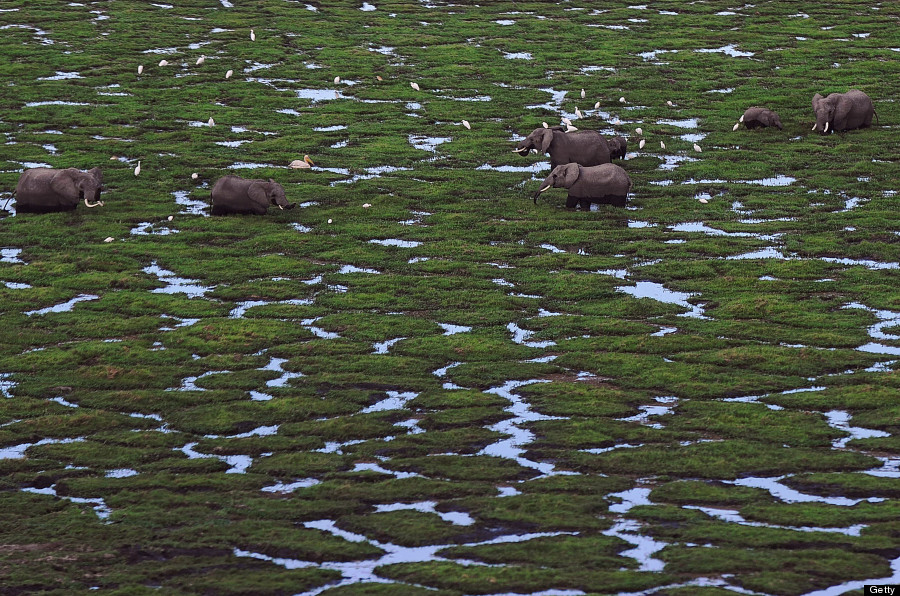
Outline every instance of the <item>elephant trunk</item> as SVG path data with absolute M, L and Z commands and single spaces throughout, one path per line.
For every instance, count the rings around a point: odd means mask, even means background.
M 290 210 L 294 209 L 297 205 L 297 203 L 291 203 L 285 208 L 289 210 Z

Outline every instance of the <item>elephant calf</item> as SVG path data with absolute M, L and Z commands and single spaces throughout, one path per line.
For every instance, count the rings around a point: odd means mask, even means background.
M 594 166 L 610 162 L 610 148 L 606 139 L 597 131 L 578 131 L 567 133 L 563 131 L 558 127 L 536 129 L 518 144 L 514 152 L 526 157 L 531 149 L 536 149 L 541 153 L 550 153 L 551 168 L 573 162 L 586 166 Z
M 24 171 L 20 177 L 15 191 L 16 201 L 16 212 L 21 213 L 44 213 L 74 210 L 82 199 L 88 208 L 104 205 L 99 199 L 102 188 L 102 172 L 100 168 L 94 168 L 86 172 L 73 168 L 62 169 L 37 168 Z
M 768 127 L 776 127 L 780 130 L 784 129 L 777 113 L 766 108 L 758 107 L 751 107 L 746 110 L 740 120 L 748 129 L 752 129 Z
M 238 176 L 228 175 L 217 180 L 211 191 L 212 206 L 211 215 L 246 214 L 264 215 L 270 205 L 276 205 L 281 209 L 293 209 L 296 205 L 287 202 L 284 188 L 272 179 L 267 180 L 257 179 L 244 179 Z
M 625 159 L 627 152 L 627 140 L 621 136 L 617 136 L 606 140 L 610 151 L 610 159 Z
M 870 126 L 874 115 L 876 116 L 873 103 L 869 96 L 863 92 L 852 88 L 846 93 L 831 93 L 826 98 L 816 93 L 812 100 L 812 106 L 816 116 L 816 121 L 811 130 L 821 130 L 823 134 L 833 131 L 840 131 Z
M 533 199 L 536 204 L 540 194 L 551 188 L 568 188 L 566 208 L 574 208 L 577 204 L 584 210 L 588 210 L 591 203 L 607 204 L 620 207 L 625 207 L 628 193 L 632 185 L 630 178 L 624 169 L 615 164 L 606 164 L 590 167 L 584 167 L 574 163 L 555 167 L 543 182 L 540 190 L 535 193 Z

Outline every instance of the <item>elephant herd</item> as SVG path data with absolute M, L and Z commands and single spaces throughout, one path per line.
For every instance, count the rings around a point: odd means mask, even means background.
M 513 151 L 524 157 L 532 151 L 550 155 L 551 171 L 533 197 L 535 204 L 540 194 L 552 188 L 568 188 L 567 208 L 589 209 L 591 202 L 623 207 L 632 186 L 630 178 L 623 168 L 609 162 L 626 157 L 627 141 L 622 137 L 606 138 L 597 131 L 579 131 L 571 127 L 543 125 L 528 135 Z M 17 212 L 43 213 L 74 210 L 82 200 L 90 208 L 101 206 L 102 173 L 99 167 L 85 172 L 72 168 L 65 169 L 36 168 L 25 170 L 20 177 L 15 191 Z M 217 180 L 211 191 L 212 215 L 243 214 L 264 215 L 270 205 L 289 210 L 296 205 L 287 201 L 284 188 L 273 180 L 249 179 L 228 175 Z M 820 130 L 823 134 L 870 126 L 875 113 L 872 101 L 864 92 L 853 89 L 845 93 L 833 93 L 825 97 L 817 93 L 811 101 L 817 120 L 812 130 Z M 772 127 L 784 130 L 778 114 L 766 108 L 752 107 L 746 110 L 734 130 L 742 123 L 749 129 Z

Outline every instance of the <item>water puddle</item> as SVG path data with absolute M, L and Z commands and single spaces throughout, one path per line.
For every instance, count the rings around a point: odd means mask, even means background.
M 549 416 L 533 412 L 530 405 L 519 395 L 514 392 L 517 388 L 536 383 L 545 383 L 550 381 L 536 380 L 526 381 L 508 381 L 504 385 L 486 390 L 485 393 L 497 395 L 508 400 L 511 404 L 503 410 L 515 416 L 487 427 L 489 430 L 510 436 L 484 447 L 477 455 L 486 455 L 510 459 L 516 462 L 523 467 L 533 469 L 539 472 L 544 476 L 576 474 L 573 472 L 558 471 L 553 463 L 532 461 L 524 457 L 525 446 L 533 442 L 535 438 L 534 433 L 520 426 L 531 422 L 547 420 L 560 420 L 565 418 L 554 416 Z
M 472 330 L 472 326 L 466 326 L 450 324 L 442 323 L 437 323 L 444 331 L 443 335 L 446 336 L 454 335 L 460 333 L 466 333 Z
M 664 428 L 662 424 L 649 421 L 651 416 L 662 416 L 671 414 L 677 402 L 677 397 L 656 397 L 655 400 L 661 404 L 673 404 L 671 405 L 643 405 L 638 407 L 640 413 L 630 417 L 615 419 L 619 421 L 634 422 L 656 429 L 660 429 Z
M 197 452 L 194 448 L 198 443 L 193 441 L 180 448 L 174 448 L 175 451 L 180 451 L 186 455 L 189 459 L 195 459 L 214 458 L 224 462 L 231 467 L 224 472 L 227 474 L 244 474 L 253 462 L 251 456 L 241 455 L 226 455 L 222 456 Z
M 672 53 L 678 53 L 678 50 L 664 50 L 661 49 L 635 54 L 640 57 L 645 61 L 652 62 L 656 64 L 666 64 L 668 63 L 657 62 L 659 54 Z M 672 14 L 678 14 L 676 13 L 669 13 Z
M 379 355 L 388 354 L 390 347 L 391 347 L 398 342 L 408 338 L 405 337 L 400 337 L 388 340 L 382 342 L 378 342 L 373 344 L 374 351 L 371 353 Z
M 319 327 L 312 325 L 317 321 L 323 317 L 317 317 L 302 320 L 300 324 L 307 329 L 317 337 L 323 339 L 336 339 L 340 338 L 340 335 L 336 333 L 327 331 Z
M 732 44 L 712 49 L 698 49 L 693 51 L 696 53 L 722 53 L 732 57 L 751 57 L 756 55 L 752 52 L 739 51 L 733 43 Z
M 150 265 L 142 269 L 143 272 L 157 277 L 159 281 L 167 285 L 165 287 L 152 289 L 150 293 L 161 293 L 168 294 L 185 293 L 189 298 L 204 297 L 205 293 L 212 291 L 216 286 L 202 286 L 198 280 L 177 277 L 175 273 L 164 269 L 158 266 L 156 261 L 152 261 Z
M 67 500 L 79 504 L 86 504 L 91 505 L 93 510 L 99 519 L 107 521 L 112 511 L 106 504 L 103 498 L 83 498 L 61 495 L 57 494 L 55 483 L 54 485 L 42 489 L 30 488 L 23 488 L 22 491 L 34 494 L 47 495 Z
M 832 427 L 850 434 L 851 436 L 834 440 L 832 444 L 834 449 L 844 449 L 849 441 L 854 439 L 877 438 L 890 437 L 890 433 L 878 430 L 850 426 L 849 423 L 851 416 L 849 412 L 837 410 L 833 410 L 825 413 L 828 424 Z
M 179 230 L 157 225 L 150 222 L 141 222 L 130 230 L 130 235 L 155 235 L 166 236 L 172 234 L 179 233 Z
M 527 330 L 521 328 L 515 323 L 512 322 L 507 325 L 507 329 L 513 334 L 512 341 L 517 344 L 523 345 L 527 347 L 538 348 L 544 348 L 556 345 L 556 342 L 551 340 L 537 341 L 531 341 L 529 338 L 535 334 L 535 331 Z
M 640 535 L 641 524 L 634 520 L 619 518 L 611 528 L 602 532 L 603 535 L 620 538 L 636 547 L 618 554 L 636 560 L 639 564 L 638 571 L 662 571 L 665 565 L 663 560 L 652 558 L 654 554 L 665 548 L 667 544 L 653 539 L 649 537 Z M 649 499 L 650 489 L 646 488 L 634 488 L 625 491 L 607 494 L 605 498 L 614 497 L 622 500 L 609 506 L 609 512 L 623 515 L 635 506 L 652 505 Z
M 437 501 L 420 501 L 422 502 L 406 503 L 380 504 L 375 506 L 375 512 L 378 513 L 408 510 L 434 514 L 438 516 L 444 521 L 454 525 L 467 526 L 474 524 L 475 520 L 465 512 L 442 512 L 436 510 Z
M 173 195 L 177 204 L 184 208 L 183 210 L 179 212 L 179 215 L 194 215 L 209 216 L 208 210 L 209 204 L 205 201 L 190 199 L 190 191 L 173 191 Z
M 636 298 L 649 298 L 662 302 L 677 305 L 689 309 L 689 312 L 678 315 L 688 317 L 706 319 L 703 307 L 689 303 L 688 299 L 697 295 L 692 293 L 684 293 L 666 289 L 662 284 L 652 282 L 640 281 L 634 286 L 618 286 L 614 290 L 628 294 Z
M 753 238 L 766 241 L 775 241 L 781 234 L 774 234 L 770 235 L 748 232 L 727 232 L 709 226 L 702 222 L 686 222 L 670 226 L 671 230 L 675 232 L 681 232 L 702 233 L 710 236 L 739 237 Z
M 78 302 L 96 300 L 100 298 L 99 296 L 87 294 L 81 294 L 66 302 L 41 309 L 26 311 L 22 313 L 28 316 L 41 315 L 52 313 L 70 312 Z
M 532 54 L 527 52 L 517 52 L 511 53 L 503 52 L 504 59 L 514 59 L 533 60 Z
M 21 459 L 25 458 L 25 453 L 27 449 L 33 446 L 38 446 L 54 444 L 67 444 L 86 441 L 82 436 L 77 438 L 55 439 L 51 438 L 43 439 L 33 443 L 27 443 L 5 447 L 0 447 L 0 460 L 7 459 Z M 12 397 L 10 394 L 6 397 Z
M 881 262 L 872 260 L 844 258 L 824 257 L 820 257 L 820 260 L 831 263 L 852 266 L 862 266 L 871 270 L 877 270 L 896 269 L 900 268 L 900 263 L 894 262 Z
M 685 505 L 685 509 L 697 510 L 722 521 L 750 527 L 760 527 L 781 529 L 804 532 L 812 532 L 837 533 L 849 536 L 860 536 L 860 532 L 867 527 L 867 524 L 858 524 L 843 528 L 810 527 L 804 526 L 799 527 L 795 526 L 786 526 L 749 521 L 743 518 L 737 510 L 712 508 L 699 506 Z
M 700 161 L 698 159 L 685 155 L 670 154 L 668 155 L 661 156 L 664 161 L 658 168 L 659 170 L 666 171 L 670 171 L 675 169 L 683 163 Z M 652 183 L 662 186 L 669 186 L 673 181 L 657 181 Z
M 690 128 L 690 129 L 699 127 L 699 121 L 696 118 L 676 120 L 666 119 L 658 120 L 658 124 L 661 124 L 673 126 L 681 128 Z
M 243 318 L 244 314 L 250 309 L 254 307 L 275 304 L 302 305 L 309 305 L 313 303 L 313 299 L 287 299 L 289 300 L 273 301 L 265 301 L 263 300 L 238 302 L 236 307 L 229 312 L 228 317 L 234 319 Z
M 409 135 L 408 140 L 411 145 L 417 149 L 433 153 L 437 153 L 437 146 L 451 141 L 453 137 L 432 137 L 424 135 Z
M 539 162 L 526 166 L 510 166 L 506 165 L 500 166 L 494 166 L 486 163 L 476 168 L 477 171 L 490 171 L 524 173 L 534 173 L 550 169 L 550 161 Z
M 376 166 L 363 169 L 365 173 L 351 174 L 349 169 L 343 168 L 319 168 L 323 170 L 351 177 L 345 180 L 332 181 L 329 186 L 335 186 L 339 184 L 351 184 L 362 180 L 366 180 L 380 177 L 386 174 L 401 171 L 410 171 L 411 168 L 392 166 Z
M 862 309 L 871 312 L 880 320 L 868 328 L 868 332 L 871 338 L 878 340 L 895 341 L 900 341 L 900 335 L 883 332 L 883 329 L 900 326 L 900 312 L 884 310 L 873 309 L 859 303 L 854 302 L 844 306 L 844 308 Z M 857 348 L 857 350 L 870 353 L 894 355 L 900 355 L 900 347 L 895 347 L 876 342 L 871 342 Z
M 393 247 L 412 248 L 420 246 L 424 243 L 421 242 L 396 239 L 373 240 L 375 239 L 369 241 L 369 243 L 377 244 L 382 246 Z
M 851 507 L 861 502 L 875 503 L 884 501 L 884 499 L 875 497 L 866 499 L 852 499 L 841 497 L 825 497 L 803 493 L 789 487 L 780 482 L 789 476 L 780 476 L 776 477 L 751 477 L 730 481 L 724 483 L 737 486 L 762 489 L 768 491 L 773 498 L 785 503 L 821 503 L 838 506 Z
M 27 283 L 7 282 L 5 281 L 0 283 L 3 283 L 6 288 L 15 290 L 28 289 L 34 287 Z
M 320 480 L 313 478 L 306 478 L 285 484 L 281 482 L 261 488 L 263 492 L 283 494 L 289 494 L 301 488 L 307 488 L 321 483 Z
M 432 374 L 437 377 L 440 378 L 446 377 L 450 369 L 459 366 L 463 364 L 462 362 L 454 362 L 440 369 L 436 369 Z M 445 381 L 441 387 L 446 390 L 450 390 L 465 389 L 465 388 L 448 381 Z

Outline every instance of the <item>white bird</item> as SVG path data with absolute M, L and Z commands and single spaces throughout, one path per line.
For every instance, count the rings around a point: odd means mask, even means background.
M 581 92 L 581 98 L 585 98 L 586 96 L 585 90 L 582 87 Z
M 549 128 L 549 126 L 547 122 L 542 122 L 543 129 L 544 128 Z
M 137 74 L 139 75 L 143 73 L 144 67 L 143 65 L 139 65 L 137 69 Z
M 699 201 L 700 203 L 707 204 L 708 202 L 708 200 L 704 198 L 700 198 Z
M 599 109 L 600 105 L 600 103 L 598 100 L 594 105 L 594 109 Z
M 136 176 L 140 175 L 141 171 L 141 161 L 139 161 L 137 166 L 134 169 L 134 175 Z
M 109 243 L 114 241 L 114 238 L 112 237 L 107 237 L 104 241 L 104 242 Z
M 204 63 L 206 58 L 204 58 L 206 57 L 202 55 L 197 59 L 196 64 L 198 66 Z
M 639 144 L 639 148 L 642 149 L 644 148 L 645 144 L 646 141 L 643 139 L 642 138 Z
M 158 65 L 161 67 L 167 66 L 169 64 L 167 60 L 164 59 L 160 61 Z
M 368 203 L 365 203 L 361 206 L 364 208 L 370 208 L 372 205 Z
M 619 102 L 623 103 L 627 102 L 626 101 L 624 97 L 620 97 L 619 100 Z
M 579 129 L 575 127 L 570 125 L 567 125 L 567 127 L 565 131 L 566 133 L 573 132 L 578 130 Z
M 739 122 L 734 125 L 732 130 L 734 131 L 738 130 L 739 126 L 740 126 L 740 122 Z
M 380 75 L 376 75 L 376 79 L 379 81 L 383 81 L 384 80 Z
M 577 107 L 575 109 L 575 113 L 578 118 L 583 118 L 583 115 Z
M 563 123 L 570 126 L 572 125 L 572 121 L 569 119 L 565 117 L 563 117 L 562 120 Z
M 340 76 L 336 76 L 334 79 L 334 84 L 338 84 L 340 81 Z
M 697 152 L 702 152 L 701 147 L 697 144 L 696 143 L 693 145 L 693 149 Z
M 662 141 L 660 141 L 660 145 L 662 149 L 666 149 L 665 143 Z
M 669 107 L 674 106 L 673 102 L 670 100 L 669 100 L 666 102 Z
M 462 120 L 462 125 L 467 129 L 471 130 L 471 126 L 469 122 L 466 120 Z
M 411 82 L 410 84 L 413 89 L 417 91 L 420 91 L 420 89 L 419 85 L 415 82 Z
M 331 224 L 333 220 L 329 218 L 327 221 L 328 224 Z
M 250 37 L 251 41 L 255 41 L 256 39 L 255 33 L 253 29 L 251 29 L 250 32 Z
M 198 179 L 199 176 L 197 172 L 191 174 L 191 179 L 194 180 Z
M 234 71 L 230 69 L 226 72 L 225 78 L 228 79 L 232 76 Z
M 173 221 L 174 217 L 174 216 L 171 215 L 167 217 L 167 221 Z
M 213 118 L 211 116 L 208 121 L 208 126 L 214 126 L 215 124 L 215 122 Z
M 641 135 L 643 133 L 642 128 L 639 127 L 635 129 L 636 134 Z
M 293 160 L 288 166 L 294 169 L 301 169 L 310 168 L 314 163 L 307 154 L 303 156 L 305 157 L 301 160 Z

